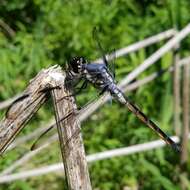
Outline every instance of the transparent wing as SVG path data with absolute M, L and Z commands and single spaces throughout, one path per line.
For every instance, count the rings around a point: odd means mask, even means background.
M 108 66 L 108 62 L 104 51 L 101 45 L 98 34 L 98 31 L 96 27 L 94 27 L 93 30 L 93 38 L 97 45 L 97 49 L 98 49 L 102 57 L 104 62 L 106 65 L 107 66 Z
M 57 124 L 54 124 L 52 125 L 47 129 L 38 136 L 40 137 L 37 137 L 37 138 L 34 142 L 31 147 L 31 151 L 32 151 L 40 147 L 41 146 L 42 146 L 44 140 L 43 139 L 44 136 L 53 129 L 56 125 Z M 77 114 L 73 111 L 71 112 L 66 116 L 59 121 L 60 122 L 64 121 L 66 119 L 72 118 L 70 117 L 73 116 L 75 114 Z
M 91 108 L 95 103 L 96 105 L 96 102 L 98 98 L 97 96 L 95 99 L 94 97 L 94 99 L 90 101 L 81 108 L 79 109 L 81 110 L 74 110 L 70 111 L 68 115 L 61 119 L 59 122 L 61 122 L 67 119 L 68 120 L 73 119 L 71 118 L 75 116 L 79 121 L 79 116 L 82 114 L 87 113 L 90 108 L 91 110 Z M 48 133 L 50 131 L 55 127 L 56 127 L 56 124 L 51 125 L 47 130 L 46 130 L 41 134 L 39 136 L 35 141 L 32 146 L 31 149 L 32 150 L 34 150 L 42 146 L 46 140 L 43 139 L 44 135 Z M 73 134 L 73 135 L 66 140 L 66 143 L 69 143 L 72 139 L 77 137 L 77 136 L 80 132 L 80 128 L 78 128 Z
M 115 49 L 112 54 L 111 60 L 109 61 L 108 68 L 109 71 L 112 76 L 112 77 L 115 81 L 115 62 L 116 56 Z M 109 101 L 112 106 L 112 104 L 113 98 L 112 95 Z
M 109 61 L 108 68 L 110 72 L 111 73 L 113 78 L 115 79 L 115 75 L 116 77 L 115 72 L 115 65 L 116 55 L 116 51 L 115 48 L 112 54 L 112 57 L 110 59 L 112 60 Z
M 93 29 L 93 38 L 97 46 L 97 48 L 100 53 L 102 57 L 103 61 L 107 67 L 113 78 L 115 78 L 115 64 L 116 54 L 114 49 L 114 53 L 112 55 L 111 60 L 113 60 L 108 62 L 108 60 L 106 56 L 105 50 L 103 49 L 101 44 L 100 41 L 98 34 L 98 30 L 95 26 Z

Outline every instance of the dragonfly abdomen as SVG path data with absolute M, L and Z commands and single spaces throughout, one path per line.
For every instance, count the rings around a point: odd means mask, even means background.
M 156 132 L 167 144 L 171 145 L 171 146 L 175 151 L 179 152 L 181 151 L 179 146 L 165 133 L 151 120 L 142 112 L 141 112 L 139 108 L 131 103 L 127 98 L 126 96 L 125 100 L 126 98 L 126 105 L 129 109 L 132 112 L 146 125 Z

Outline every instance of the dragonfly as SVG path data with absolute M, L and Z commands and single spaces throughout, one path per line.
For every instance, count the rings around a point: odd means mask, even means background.
M 148 127 L 154 131 L 162 139 L 169 145 L 170 145 L 173 150 L 177 152 L 181 152 L 181 148 L 160 128 L 134 104 L 130 101 L 128 97 L 123 93 L 117 85 L 115 80 L 114 75 L 110 70 L 109 68 L 109 64 L 104 52 L 103 53 L 102 48 L 99 39 L 97 39 L 97 45 L 100 50 L 101 49 L 103 62 L 99 63 L 88 62 L 85 58 L 81 56 L 72 58 L 69 62 L 66 79 L 66 85 L 71 84 L 71 81 L 76 81 L 74 80 L 80 81 L 75 84 L 75 86 L 82 80 L 84 80 L 82 85 L 77 93 L 81 93 L 81 90 L 85 89 L 88 83 L 92 85 L 97 89 L 100 91 L 100 95 L 104 94 L 105 92 L 109 92 L 112 97 L 118 102 L 123 105 L 128 107 L 129 110 L 143 123 Z M 68 115 L 61 119 L 61 121 L 67 119 L 75 114 L 77 114 L 81 112 L 76 112 L 72 110 Z M 31 149 L 34 149 L 37 142 L 42 136 L 43 135 L 53 127 L 51 126 L 48 130 L 43 133 L 35 142 L 32 147 L 34 147 Z M 19 101 L 28 96 L 26 94 L 24 97 L 20 97 Z M 45 89 L 43 92 L 45 93 L 46 91 L 53 90 L 51 89 Z M 77 135 L 79 131 L 77 131 L 72 135 Z M 75 137 L 71 136 L 67 141 Z M 85 109 L 84 107 L 82 110 Z M 62 97 L 65 98 L 67 97 Z

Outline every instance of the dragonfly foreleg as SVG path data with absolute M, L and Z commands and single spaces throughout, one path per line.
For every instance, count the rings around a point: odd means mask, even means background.
M 75 96 L 81 93 L 83 89 L 84 90 L 87 86 L 88 82 L 86 79 L 81 86 L 82 87 L 77 88 L 77 91 L 69 95 L 63 97 L 57 100 L 57 102 L 59 102 L 63 100 L 63 99 L 67 99 L 72 96 Z
M 39 93 L 48 93 L 52 90 L 57 89 L 61 89 L 61 87 L 60 86 L 57 86 L 53 87 L 46 87 L 39 91 Z

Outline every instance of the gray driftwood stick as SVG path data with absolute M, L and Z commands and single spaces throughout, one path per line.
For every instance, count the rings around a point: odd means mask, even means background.
M 111 53 L 112 54 L 107 54 L 106 57 L 109 60 L 113 60 L 111 59 L 117 58 L 119 57 L 128 55 L 130 53 L 135 52 L 142 48 L 144 48 L 153 44 L 161 41 L 172 37 L 176 34 L 176 30 L 175 29 L 171 29 L 160 33 L 153 36 L 148 37 L 143 40 L 139 41 L 128 46 L 117 50 L 116 51 Z M 101 58 L 98 59 L 93 62 L 95 62 L 99 63 L 103 61 Z
M 74 113 L 75 113 L 77 108 L 76 106 L 74 97 L 69 95 L 73 94 L 72 93 L 71 89 L 67 88 L 64 84 L 60 85 L 57 83 L 52 85 L 59 86 L 61 89 L 56 89 L 51 92 L 53 98 L 55 113 L 56 121 L 58 132 L 61 150 L 64 165 L 65 169 L 66 178 L 68 185 L 69 189 L 74 190 L 92 190 L 89 176 L 87 163 L 83 143 L 82 136 L 80 132 L 80 125 Z M 69 118 L 63 120 L 63 118 L 71 113 Z M 78 131 L 78 135 L 72 138 L 76 131 Z M 69 98 L 62 98 L 66 96 Z
M 43 70 L 32 80 L 30 82 L 23 94 L 25 97 L 21 99 L 13 104 L 0 124 L 0 154 L 2 154 L 13 140 L 14 140 L 16 136 L 23 128 L 26 124 L 37 111 L 39 109 L 46 99 L 46 94 L 40 91 L 45 88 L 46 88 L 47 84 L 48 84 L 46 80 L 49 74 L 55 68 L 53 67 L 50 68 L 45 70 Z
M 16 136 L 39 108 L 43 104 L 46 99 L 46 95 L 48 91 L 43 91 L 49 88 L 52 90 L 51 92 L 53 99 L 55 109 L 57 125 L 61 148 L 61 150 L 64 162 L 68 185 L 70 190 L 91 190 L 91 187 L 86 158 L 80 130 L 79 131 L 77 138 L 68 141 L 69 137 L 72 137 L 74 132 L 80 127 L 79 123 L 78 123 L 74 114 L 72 115 L 71 119 L 65 120 L 60 120 L 63 118 L 70 112 L 76 109 L 76 105 L 73 97 L 71 95 L 69 98 L 60 100 L 62 98 L 71 94 L 70 89 L 65 88 L 64 83 L 65 79 L 65 75 L 61 69 L 61 67 L 54 66 L 42 71 L 32 80 L 27 88 L 23 93 L 25 96 L 18 101 L 13 104 L 9 110 L 6 116 L 1 123 L 0 128 L 0 153 L 3 153 L 8 146 L 14 139 Z

